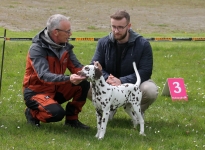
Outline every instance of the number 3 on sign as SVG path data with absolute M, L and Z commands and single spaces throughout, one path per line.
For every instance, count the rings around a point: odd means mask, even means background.
M 176 93 L 181 93 L 181 87 L 178 85 L 180 85 L 179 82 L 173 82 L 173 85 L 177 85 L 175 87 L 175 89 L 178 89 L 173 91 Z
M 186 92 L 185 86 L 183 78 L 168 78 L 167 80 L 169 88 L 170 94 L 172 98 L 172 100 L 180 100 L 185 99 L 183 100 L 188 100 L 188 98 Z

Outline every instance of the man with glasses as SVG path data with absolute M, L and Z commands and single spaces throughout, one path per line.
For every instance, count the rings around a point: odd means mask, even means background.
M 111 28 L 112 32 L 107 36 L 100 39 L 97 45 L 96 50 L 91 62 L 97 61 L 101 64 L 102 68 L 103 75 L 107 83 L 112 85 L 117 86 L 124 83 L 136 83 L 136 76 L 133 67 L 132 63 L 135 62 L 139 73 L 141 78 L 141 83 L 140 88 L 142 92 L 141 110 L 143 115 L 145 111 L 156 99 L 158 95 L 158 88 L 156 84 L 151 80 L 152 71 L 153 67 L 153 58 L 152 49 L 150 44 L 147 40 L 137 33 L 131 29 L 130 16 L 126 11 L 118 11 L 110 16 L 111 20 Z M 110 112 L 110 119 L 112 119 L 116 111 L 115 109 L 114 111 Z
M 23 91 L 25 103 L 27 107 L 25 111 L 25 115 L 28 123 L 36 126 L 40 126 L 40 121 L 45 123 L 61 121 L 65 117 L 65 124 L 75 128 L 85 129 L 89 129 L 89 126 L 85 125 L 78 120 L 78 115 L 84 105 L 86 101 L 87 93 L 90 87 L 89 83 L 84 78 L 77 75 L 77 72 L 81 70 L 83 66 L 78 60 L 73 52 L 73 45 L 67 42 L 72 34 L 71 31 L 71 26 L 70 22 L 68 18 L 59 14 L 57 14 L 52 16 L 48 19 L 46 28 L 43 30 L 33 38 L 31 47 L 28 52 L 26 64 L 26 68 L 23 83 Z M 62 108 L 61 103 L 67 102 L 65 110 Z M 71 75 L 64 75 L 67 69 L 70 71 Z

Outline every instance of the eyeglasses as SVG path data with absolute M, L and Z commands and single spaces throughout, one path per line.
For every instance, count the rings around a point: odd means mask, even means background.
M 115 32 L 116 28 L 119 32 L 121 31 L 126 27 L 127 27 L 129 23 L 125 26 L 117 26 L 111 25 L 112 30 L 114 30 Z
M 71 32 L 71 29 L 67 31 L 66 30 L 56 29 L 56 30 L 64 32 L 68 34 L 72 33 Z

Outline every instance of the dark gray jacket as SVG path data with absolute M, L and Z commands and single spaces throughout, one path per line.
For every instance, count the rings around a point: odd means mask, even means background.
M 121 77 L 118 79 L 120 79 L 122 83 L 135 83 L 136 81 L 136 76 L 132 65 L 133 61 L 135 61 L 137 66 L 137 68 L 141 78 L 141 83 L 151 78 L 153 65 L 153 58 L 152 49 L 150 43 L 144 38 L 135 32 L 131 29 L 129 31 L 130 35 L 128 43 L 128 45 L 124 50 L 122 54 L 121 60 L 121 64 L 117 64 L 118 65 L 120 65 L 121 73 Z M 117 48 L 116 46 L 116 42 L 113 37 L 112 33 L 109 34 L 109 35 L 100 39 L 97 45 L 97 47 L 91 63 L 93 63 L 93 61 L 98 61 L 102 65 L 104 78 L 107 79 L 110 74 L 115 75 L 116 73 L 116 53 Z

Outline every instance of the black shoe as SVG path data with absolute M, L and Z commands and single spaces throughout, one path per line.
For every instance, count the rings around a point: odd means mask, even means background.
M 82 123 L 78 120 L 66 120 L 65 125 L 68 125 L 75 128 L 86 129 L 90 129 L 90 127 Z
M 28 123 L 35 126 L 39 127 L 40 125 L 40 121 L 37 119 L 33 118 L 33 117 L 30 112 L 30 110 L 31 109 L 27 108 L 26 107 L 25 114 L 27 120 L 27 124 Z

